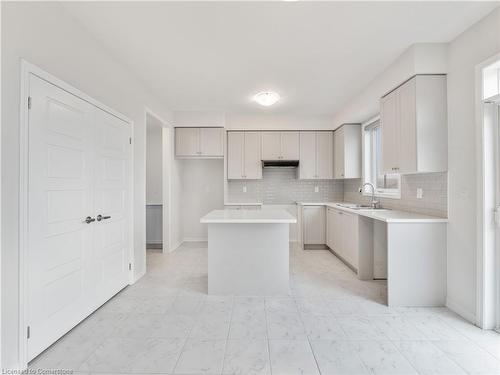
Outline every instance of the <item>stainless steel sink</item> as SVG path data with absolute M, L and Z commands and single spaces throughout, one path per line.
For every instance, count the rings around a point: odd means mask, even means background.
M 337 206 L 351 209 L 356 210 L 369 210 L 384 211 L 389 210 L 391 209 L 380 207 L 378 207 L 374 208 L 369 205 L 353 204 L 337 204 Z

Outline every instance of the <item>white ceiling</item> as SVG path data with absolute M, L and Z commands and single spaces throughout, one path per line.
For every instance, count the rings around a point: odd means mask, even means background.
M 106 46 L 112 54 L 138 76 L 150 90 L 172 110 L 220 110 L 243 113 L 262 112 L 311 115 L 332 114 L 380 73 L 411 44 L 419 42 L 448 42 L 497 6 L 497 2 L 242 2 L 64 2 L 65 8 Z M 254 93 L 267 89 L 277 91 L 283 98 L 279 104 L 270 108 L 260 108 L 250 100 Z

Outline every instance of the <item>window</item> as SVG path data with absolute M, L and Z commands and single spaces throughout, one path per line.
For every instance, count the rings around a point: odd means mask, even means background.
M 382 172 L 381 128 L 380 121 L 378 117 L 363 124 L 363 146 L 364 156 L 363 160 L 364 170 L 364 181 L 373 184 L 375 188 L 377 196 L 393 198 L 400 198 L 400 174 L 386 174 Z M 363 194 L 371 194 L 371 190 L 369 186 L 365 186 Z

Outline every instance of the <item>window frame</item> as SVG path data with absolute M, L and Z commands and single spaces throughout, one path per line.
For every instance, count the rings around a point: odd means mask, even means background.
M 401 174 L 390 174 L 396 176 L 398 184 L 398 189 L 386 189 L 377 187 L 377 182 L 373 175 L 373 166 L 372 161 L 373 157 L 372 153 L 374 148 L 374 142 L 372 130 L 375 128 L 382 126 L 380 118 L 380 114 L 363 123 L 361 127 L 362 147 L 362 183 L 372 183 L 375 187 L 375 196 L 377 197 L 395 199 L 401 199 Z M 371 197 L 372 193 L 370 187 L 366 186 L 362 190 L 362 195 Z

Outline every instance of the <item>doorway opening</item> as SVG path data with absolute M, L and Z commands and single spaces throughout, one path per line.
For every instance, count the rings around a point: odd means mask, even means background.
M 164 229 L 167 224 L 168 216 L 166 213 L 167 208 L 165 204 L 166 200 L 165 193 L 165 162 L 164 158 L 165 150 L 165 128 L 166 124 L 158 117 L 148 110 L 146 112 L 146 211 L 146 249 L 153 251 L 162 251 L 168 243 L 168 231 Z
M 477 286 L 477 325 L 485 329 L 494 329 L 499 330 L 500 326 L 500 122 L 500 54 L 479 66 L 477 70 L 477 89 L 478 105 L 477 110 L 480 135 L 478 147 L 480 154 L 478 169 L 480 176 L 478 180 L 478 210 L 479 214 L 478 223 Z

